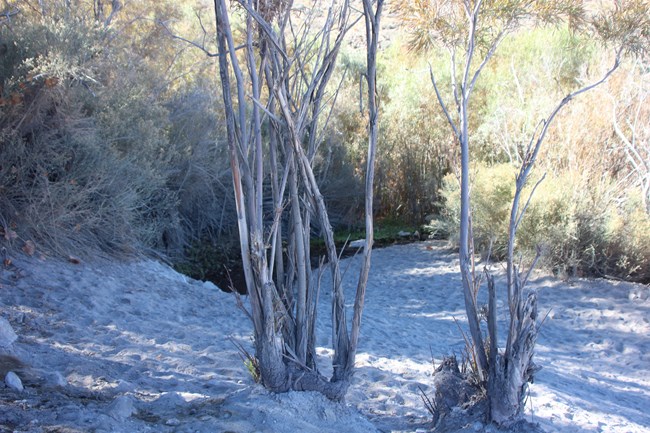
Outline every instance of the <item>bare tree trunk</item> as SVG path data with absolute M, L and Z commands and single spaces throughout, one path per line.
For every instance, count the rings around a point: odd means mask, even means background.
M 536 369 L 532 359 L 539 326 L 537 318 L 537 299 L 534 293 L 525 295 L 524 289 L 538 256 L 533 262 L 527 272 L 522 272 L 515 266 L 515 242 L 518 228 L 539 182 L 533 189 L 525 204 L 521 206 L 521 196 L 535 162 L 549 126 L 562 107 L 577 95 L 595 87 L 605 81 L 618 66 L 621 50 L 617 52 L 615 64 L 605 75 L 602 80 L 568 95 L 558 104 L 547 120 L 540 123 L 539 131 L 535 131 L 522 159 L 522 163 L 517 177 L 509 224 L 507 254 L 507 293 L 510 319 L 505 352 L 499 353 L 497 329 L 496 292 L 494 280 L 487 271 L 489 298 L 488 325 L 489 347 L 485 347 L 477 310 L 476 297 L 480 283 L 475 271 L 471 217 L 470 151 L 468 131 L 469 101 L 474 86 L 483 69 L 510 28 L 510 23 L 506 23 L 493 39 L 479 65 L 473 68 L 477 27 L 483 1 L 479 0 L 474 2 L 462 1 L 468 27 L 465 63 L 459 78 L 457 88 L 455 46 L 451 50 L 452 91 L 459 119 L 454 121 L 440 93 L 432 71 L 431 78 L 438 101 L 452 129 L 461 149 L 461 203 L 459 255 L 464 299 L 475 359 L 476 373 L 481 381 L 487 381 L 487 391 L 491 419 L 500 425 L 507 425 L 519 419 L 522 412 L 527 383 L 531 381 Z M 524 14 L 526 6 L 520 5 Z
M 225 0 L 215 0 L 220 70 L 240 234 L 240 242 L 254 328 L 255 350 L 261 381 L 265 387 L 277 392 L 293 389 L 319 391 L 331 399 L 340 400 L 344 397 L 352 376 L 369 268 L 372 242 L 372 190 L 375 148 L 377 139 L 376 68 L 377 33 L 382 0 L 368 25 L 374 42 L 369 44 L 370 131 L 367 181 L 368 201 L 366 220 L 369 235 L 355 301 L 352 329 L 349 335 L 339 259 L 325 201 L 320 191 L 312 165 L 319 143 L 320 114 L 344 35 L 349 29 L 349 4 L 346 0 L 336 9 L 334 0 L 322 28 L 312 36 L 306 28 L 301 35 L 284 30 L 291 19 L 290 3 L 236 0 L 246 13 L 246 31 L 244 44 L 236 44 L 230 27 Z M 311 280 L 310 243 L 312 222 L 319 224 L 325 242 L 332 279 L 332 318 L 334 355 L 332 376 L 329 380 L 318 374 L 315 346 L 316 307 L 320 287 Z M 274 217 L 270 226 L 264 222 L 264 181 L 270 176 Z M 269 123 L 269 146 L 264 146 L 262 127 L 266 119 Z M 282 230 L 283 221 L 291 226 L 286 232 Z M 244 56 L 237 56 L 237 49 L 245 49 Z M 267 93 L 262 92 L 260 83 L 266 83 Z M 373 12 L 369 1 L 365 13 Z M 239 61 L 246 62 L 246 68 L 240 67 Z M 231 71 L 236 80 L 231 82 Z
M 488 326 L 490 342 L 490 372 L 488 382 L 488 395 L 491 419 L 501 425 L 508 425 L 518 421 L 523 411 L 523 404 L 528 385 L 538 368 L 532 361 L 536 341 L 540 326 L 537 316 L 537 295 L 533 292 L 526 294 L 524 290 L 530 275 L 539 258 L 539 252 L 526 272 L 521 271 L 515 264 L 515 242 L 518 229 L 537 187 L 544 180 L 544 176 L 535 184 L 522 207 L 521 197 L 550 125 L 562 108 L 576 96 L 601 84 L 618 68 L 620 51 L 614 64 L 601 80 L 580 89 L 566 96 L 551 113 L 547 120 L 540 123 L 539 133 L 533 135 L 522 159 L 522 164 L 516 178 L 515 189 L 511 210 L 509 225 L 506 263 L 507 289 L 510 320 L 506 346 L 503 354 L 499 353 L 497 343 L 495 290 L 493 277 L 488 274 L 489 299 Z
M 293 227 L 293 240 L 295 251 L 295 264 L 297 276 L 296 287 L 297 295 L 295 299 L 296 307 L 296 316 L 295 325 L 296 331 L 295 352 L 299 360 L 306 360 L 307 352 L 307 319 L 306 315 L 307 309 L 307 300 L 308 282 L 306 269 L 308 265 L 305 249 L 304 234 L 308 228 L 303 225 L 298 187 L 298 180 L 297 169 L 295 166 L 291 168 L 290 180 L 290 190 L 291 212 Z
M 365 301 L 365 295 L 371 263 L 371 255 L 374 238 L 373 210 L 375 165 L 377 143 L 378 139 L 378 113 L 377 90 L 377 70 L 376 59 L 381 18 L 384 1 L 378 0 L 374 11 L 371 0 L 363 0 L 367 49 L 367 61 L 366 78 L 368 86 L 368 114 L 369 118 L 368 147 L 366 166 L 365 199 L 365 222 L 366 240 L 363 251 L 363 260 L 357 287 L 354 308 L 350 341 L 350 351 L 346 365 L 346 375 L 352 376 L 357 348 L 362 314 Z
M 490 419 L 500 425 L 508 425 L 518 421 L 523 410 L 528 383 L 532 381 L 537 369 L 532 360 L 539 324 L 537 318 L 537 296 L 533 291 L 528 296 L 519 313 L 516 321 L 518 325 L 512 338 L 516 349 L 507 356 L 495 352 L 493 356 L 488 383 L 488 393 L 490 404 Z M 487 282 L 493 289 L 494 281 L 491 276 Z

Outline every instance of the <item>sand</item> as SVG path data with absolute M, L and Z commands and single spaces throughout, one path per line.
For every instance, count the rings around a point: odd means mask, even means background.
M 28 368 L 18 373 L 26 388 L 21 392 L 0 386 L 0 432 L 304 432 L 428 432 L 431 419 L 421 400 L 419 388 L 431 394 L 433 365 L 450 353 L 460 354 L 464 345 L 456 321 L 466 329 L 457 257 L 440 243 L 424 242 L 375 250 L 355 376 L 345 404 L 333 403 L 315 393 L 271 394 L 255 384 L 239 356 L 233 340 L 252 352 L 251 325 L 231 294 L 224 293 L 212 284 L 194 281 L 157 262 L 118 263 L 103 261 L 74 263 L 14 257 L 13 264 L 0 270 L 0 316 L 7 319 L 19 337 L 5 352 L 20 358 Z M 526 417 L 548 432 L 650 432 L 650 303 L 648 286 L 602 280 L 560 280 L 541 274 L 531 285 L 539 291 L 540 311 L 549 312 L 539 338 L 535 361 L 542 366 L 527 402 Z M 329 372 L 330 343 L 329 304 L 323 301 L 319 315 L 318 350 L 322 372 Z M 345 259 L 348 300 L 351 305 L 359 258 Z M 475 431 L 494 431 L 493 426 L 471 425 Z M 329 293 L 324 289 L 323 300 L 329 302 Z M 506 311 L 499 316 L 504 326 Z M 322 282 L 327 287 L 328 272 Z

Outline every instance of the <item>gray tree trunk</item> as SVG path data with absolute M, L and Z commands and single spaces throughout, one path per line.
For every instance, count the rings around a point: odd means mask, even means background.
M 307 29 L 301 34 L 286 30 L 291 20 L 291 3 L 237 0 L 246 15 L 245 42 L 236 44 L 229 22 L 229 13 L 225 0 L 215 0 L 219 66 L 238 217 L 241 250 L 253 321 L 256 359 L 262 384 L 272 391 L 302 390 L 319 391 L 331 399 L 340 400 L 344 397 L 352 376 L 368 275 L 372 242 L 372 197 L 375 149 L 377 139 L 376 64 L 377 37 L 382 0 L 378 0 L 376 13 L 370 1 L 363 1 L 369 38 L 368 68 L 370 124 L 368 160 L 366 225 L 368 237 L 355 300 L 351 332 L 348 326 L 339 260 L 325 202 L 313 171 L 312 162 L 317 151 L 321 113 L 343 38 L 349 28 L 349 0 L 334 0 L 321 29 Z M 332 274 L 332 318 L 334 355 L 332 376 L 329 380 L 318 373 L 315 349 L 316 315 L 320 286 L 312 281 L 309 249 L 313 223 L 319 224 L 327 250 L 328 265 Z M 272 225 L 265 223 L 263 206 L 265 202 L 264 181 L 270 176 L 274 214 Z M 267 146 L 262 131 L 265 122 L 270 125 Z M 282 230 L 283 223 L 289 223 L 289 230 Z M 266 92 L 261 92 L 261 83 L 266 83 Z M 236 54 L 242 48 L 244 56 Z
M 522 413 L 527 387 L 537 369 L 532 360 L 539 327 L 537 315 L 537 296 L 533 293 L 525 294 L 525 286 L 539 256 L 534 260 L 527 272 L 521 272 L 515 264 L 515 242 L 518 228 L 537 186 L 543 178 L 535 186 L 527 200 L 522 206 L 521 196 L 549 127 L 558 112 L 574 97 L 601 84 L 618 68 L 621 49 L 617 53 L 615 64 L 601 80 L 566 96 L 552 112 L 548 119 L 540 123 L 539 131 L 534 134 L 522 158 L 522 164 L 516 179 L 515 191 L 510 216 L 506 261 L 507 293 L 510 320 L 505 351 L 501 353 L 498 346 L 496 299 L 496 290 L 492 276 L 486 270 L 489 292 L 488 315 L 488 335 L 489 347 L 485 346 L 477 310 L 476 295 L 482 279 L 476 275 L 471 222 L 471 182 L 469 173 L 470 153 L 468 124 L 470 97 L 475 84 L 483 69 L 508 31 L 510 26 L 505 25 L 502 31 L 496 35 L 479 65 L 473 69 L 477 27 L 483 1 L 463 2 L 467 18 L 467 45 L 465 51 L 465 64 L 457 81 L 455 47 L 451 55 L 452 87 L 458 120 L 453 119 L 443 100 L 432 72 L 431 77 L 438 101 L 459 143 L 461 152 L 461 204 L 459 258 L 465 304 L 474 355 L 474 362 L 479 380 L 486 382 L 491 420 L 501 425 L 508 425 L 518 420 Z

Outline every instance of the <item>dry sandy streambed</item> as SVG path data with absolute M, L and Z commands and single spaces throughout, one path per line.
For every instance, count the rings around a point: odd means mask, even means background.
M 463 345 L 454 317 L 464 326 L 462 297 L 456 256 L 439 244 L 426 242 L 385 248 L 374 252 L 355 380 L 345 404 L 335 404 L 312 392 L 272 395 L 253 383 L 230 338 L 251 349 L 251 326 L 233 298 L 211 284 L 193 281 L 154 261 L 131 263 L 100 262 L 75 264 L 53 260 L 15 259 L 11 266 L 0 269 L 0 316 L 8 321 L 19 337 L 10 347 L 0 350 L 14 355 L 26 364 L 17 371 L 26 389 L 19 391 L 0 385 L 0 432 L 298 432 L 305 433 L 348 432 L 426 432 L 430 420 L 417 388 L 431 392 L 432 356 L 438 361 L 450 352 L 460 353 Z M 650 432 L 650 304 L 648 286 L 599 280 L 562 281 L 541 276 L 533 283 L 540 293 L 540 310 L 550 311 L 539 339 L 536 362 L 544 367 L 532 388 L 526 415 L 548 432 Z M 330 355 L 329 304 L 321 303 L 318 344 L 325 374 Z M 353 290 L 358 258 L 346 259 L 348 289 Z M 493 431 L 492 427 L 473 423 L 466 431 Z

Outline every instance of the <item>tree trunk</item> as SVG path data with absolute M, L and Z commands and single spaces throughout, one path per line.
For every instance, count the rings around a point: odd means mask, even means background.
M 504 354 L 498 352 L 496 293 L 493 277 L 487 272 L 489 296 L 488 322 L 489 348 L 485 348 L 477 312 L 476 297 L 480 281 L 475 275 L 471 210 L 470 152 L 468 131 L 469 101 L 473 89 L 484 67 L 494 54 L 504 37 L 522 23 L 521 17 L 533 17 L 534 2 L 513 2 L 508 6 L 514 8 L 499 26 L 500 6 L 478 0 L 457 2 L 463 12 L 459 16 L 468 20 L 466 38 L 449 42 L 451 58 L 451 87 L 458 119 L 454 119 L 439 90 L 431 68 L 431 79 L 437 99 L 461 149 L 461 203 L 459 256 L 465 305 L 475 358 L 477 375 L 481 381 L 487 379 L 487 394 L 489 402 L 491 420 L 501 425 L 508 425 L 518 420 L 522 413 L 527 386 L 537 369 L 532 360 L 539 324 L 537 320 L 537 298 L 533 292 L 524 299 L 524 288 L 539 256 L 533 262 L 526 273 L 521 273 L 515 264 L 515 243 L 517 231 L 536 188 L 544 177 L 534 186 L 526 202 L 521 202 L 521 196 L 549 127 L 560 110 L 574 97 L 603 83 L 619 66 L 625 43 L 617 49 L 615 63 L 600 80 L 567 95 L 538 126 L 522 156 L 522 163 L 516 179 L 515 193 L 511 209 L 508 234 L 507 267 L 507 296 L 510 321 Z M 492 35 L 482 42 L 488 44 L 480 64 L 472 66 L 478 33 L 485 34 L 477 28 L 483 8 L 486 12 Z M 456 66 L 456 49 L 464 49 L 464 65 L 462 69 Z M 447 23 L 444 16 L 438 16 L 440 22 L 455 28 L 459 23 L 452 19 Z M 565 12 L 563 6 L 551 13 L 563 18 Z
M 332 400 L 342 400 L 350 384 L 364 300 L 372 241 L 372 206 L 368 207 L 370 238 L 364 254 L 365 259 L 357 290 L 350 340 L 339 260 L 324 199 L 321 193 L 312 166 L 319 142 L 320 117 L 343 37 L 349 29 L 349 1 L 333 2 L 321 30 L 302 29 L 303 34 L 285 31 L 291 20 L 291 4 L 278 3 L 276 8 L 263 8 L 264 4 L 249 0 L 236 0 L 245 12 L 246 34 L 244 44 L 235 43 L 225 0 L 215 0 L 219 65 L 239 225 L 240 241 L 255 337 L 255 352 L 262 384 L 274 392 L 293 390 L 319 391 Z M 312 222 L 321 226 L 332 276 L 332 318 L 334 355 L 332 379 L 328 380 L 319 374 L 316 363 L 315 330 L 319 285 L 312 282 L 309 251 Z M 377 122 L 373 62 L 372 107 L 367 187 L 371 204 Z M 264 221 L 265 181 L 270 178 L 274 211 L 273 223 L 269 225 Z M 380 6 L 373 17 L 374 51 L 368 55 L 375 59 Z M 265 137 L 261 132 L 266 121 L 270 126 Z M 289 230 L 282 230 L 282 222 L 291 224 Z M 260 83 L 265 83 L 268 92 L 262 92 Z
M 512 337 L 513 343 L 507 357 L 498 353 L 494 355 L 495 363 L 490 365 L 490 372 L 488 380 L 488 395 L 490 411 L 490 419 L 499 425 L 508 426 L 519 420 L 524 409 L 524 401 L 527 391 L 528 383 L 532 381 L 537 368 L 532 361 L 538 331 L 537 312 L 537 297 L 535 293 L 530 293 L 523 306 L 519 305 L 520 314 L 516 323 L 515 333 Z M 489 278 L 488 284 L 494 286 L 493 278 Z
M 350 351 L 345 368 L 348 378 L 352 375 L 355 361 L 362 314 L 365 301 L 365 294 L 370 270 L 372 249 L 374 238 L 374 217 L 373 212 L 375 164 L 378 135 L 378 116 L 376 62 L 381 16 L 384 0 L 377 0 L 376 10 L 373 9 L 371 0 L 363 0 L 364 15 L 366 32 L 367 58 L 366 79 L 368 84 L 368 115 L 369 119 L 368 132 L 368 152 L 366 164 L 365 203 L 365 224 L 366 240 L 363 251 L 363 260 L 357 286 L 350 338 Z

